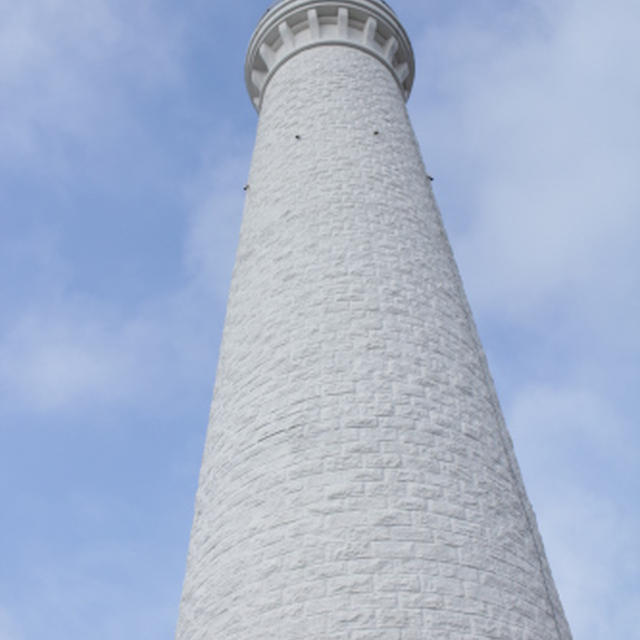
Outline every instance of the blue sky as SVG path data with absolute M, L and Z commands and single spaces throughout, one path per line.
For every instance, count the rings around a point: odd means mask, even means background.
M 0 0 L 0 640 L 167 640 L 173 637 L 202 447 L 256 121 L 242 82 L 246 42 L 267 1 L 169 0 Z M 577 640 L 639 639 L 640 583 L 639 381 L 640 363 L 640 215 L 640 74 L 640 5 L 634 0 L 394 0 L 393 5 L 410 34 L 417 56 L 417 79 L 409 107 L 477 321 L 562 598 Z

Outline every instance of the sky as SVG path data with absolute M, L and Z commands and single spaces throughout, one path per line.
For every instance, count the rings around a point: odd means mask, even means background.
M 0 613 L 0 640 L 170 640 L 175 628 L 197 479 L 257 117 L 243 87 L 245 45 L 269 2 L 205 0 L 0 0 Z M 638 474 L 640 397 L 640 210 L 640 73 L 640 4 L 635 0 L 395 0 L 392 4 L 413 41 L 418 69 L 409 110 L 448 230 L 575 640 L 640 639 L 640 478 Z

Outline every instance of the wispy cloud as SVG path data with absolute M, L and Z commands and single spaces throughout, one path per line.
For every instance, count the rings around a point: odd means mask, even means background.
M 0 0 L 0 85 L 4 86 L 0 124 L 0 167 L 27 177 L 41 200 L 28 206 L 34 213 L 0 238 L 0 285 L 5 303 L 0 312 L 0 393 L 13 411 L 40 412 L 81 411 L 93 403 L 110 405 L 140 403 L 157 393 L 169 397 L 192 380 L 211 386 L 218 333 L 210 325 L 220 322 L 235 250 L 235 238 L 242 208 L 242 186 L 247 169 L 249 142 L 243 147 L 238 159 L 219 157 L 220 137 L 230 142 L 232 126 L 201 141 L 202 166 L 198 175 L 182 178 L 179 165 L 174 167 L 171 190 L 181 209 L 180 237 L 171 240 L 183 249 L 171 284 L 160 284 L 134 302 L 116 295 L 107 296 L 75 285 L 84 266 L 69 254 L 69 247 L 91 240 L 73 233 L 75 219 L 62 219 L 63 212 L 79 206 L 72 195 L 85 189 L 99 205 L 92 183 L 103 181 L 114 191 L 136 188 L 136 180 L 98 162 L 87 168 L 83 163 L 88 147 L 123 145 L 108 152 L 115 162 L 142 171 L 129 156 L 138 152 L 146 164 L 154 162 L 150 145 L 134 151 L 138 134 L 156 139 L 160 134 L 149 121 L 149 112 L 167 89 L 176 94 L 188 78 L 182 17 L 166 4 L 146 0 L 136 3 L 79 0 L 71 5 L 63 0 L 38 0 L 26 4 Z M 126 210 L 88 211 L 85 217 L 110 218 L 127 229 L 132 212 Z M 96 258 L 93 270 L 113 268 Z M 51 199 L 63 183 L 68 194 Z M 162 179 L 158 173 L 150 178 L 157 186 Z M 197 113 L 196 107 L 183 113 L 184 118 Z M 15 220 L 10 211 L 5 211 L 7 222 Z
M 63 630 L 66 638 L 85 638 L 89 628 L 87 624 L 91 620 L 91 636 L 103 640 L 119 640 L 125 637 L 134 637 L 146 640 L 170 640 L 175 622 L 180 585 L 165 579 L 167 574 L 173 574 L 177 569 L 169 563 L 163 567 L 155 554 L 159 552 L 148 540 L 135 543 L 121 539 L 113 543 L 97 540 L 92 541 L 91 546 L 82 545 L 78 548 L 58 554 L 61 562 L 51 563 L 49 556 L 42 553 L 43 549 L 32 549 L 34 554 L 32 567 L 38 569 L 23 575 L 12 609 L 13 618 L 22 620 L 25 637 L 44 638 Z M 22 640 L 8 614 L 0 618 L 0 640 Z M 146 576 L 144 592 L 137 589 L 142 573 Z M 56 628 L 50 628 L 53 620 Z M 38 608 L 34 612 L 34 601 Z
M 219 299 L 226 302 L 238 237 L 244 203 L 244 187 L 249 169 L 252 132 L 241 135 L 220 132 L 203 150 L 201 167 L 191 182 L 188 193 L 193 204 L 189 218 L 184 249 L 184 259 L 192 281 L 191 286 L 200 288 L 204 291 L 214 291 Z M 222 162 L 219 155 L 220 149 L 225 149 L 225 158 Z
M 138 300 L 133 308 L 116 298 L 105 299 L 93 294 L 75 292 L 70 283 L 73 266 L 67 262 L 54 236 L 45 233 L 15 244 L 3 261 L 7 266 L 7 278 L 15 278 L 20 269 L 28 269 L 19 275 L 30 294 L 15 294 L 15 307 L 0 314 L 0 323 L 5 327 L 0 337 L 0 392 L 15 410 L 40 412 L 79 411 L 94 403 L 111 406 L 134 403 L 144 407 L 153 396 L 171 397 L 185 387 L 212 385 L 215 360 L 215 344 L 219 337 L 235 250 L 243 200 L 242 184 L 246 173 L 248 158 L 241 156 L 219 165 L 205 163 L 200 176 L 194 179 L 187 198 L 192 208 L 185 230 L 183 248 L 184 278 L 175 285 Z
M 640 80 L 634 70 L 640 49 L 633 26 L 640 20 L 638 4 L 625 0 L 605 4 L 596 1 L 560 3 L 542 0 L 532 4 L 533 20 L 520 4 L 498 16 L 493 25 L 469 21 L 428 29 L 418 48 L 422 59 L 439 61 L 431 82 L 422 82 L 417 98 L 424 110 L 414 105 L 428 160 L 438 163 L 442 173 L 459 184 L 446 211 L 456 228 L 456 249 L 477 310 L 487 314 L 497 305 L 524 322 L 533 308 L 555 303 L 558 296 L 578 307 L 591 321 L 601 318 L 598 307 L 624 304 L 639 285 L 638 275 L 624 266 L 636 261 L 634 244 L 640 232 L 637 205 L 640 189 L 632 169 L 640 164 L 640 129 L 634 125 L 640 102 Z M 456 211 L 469 217 L 455 219 Z
M 166 8 L 146 0 L 134 4 L 101 0 L 80 0 L 70 3 L 60 0 L 39 0 L 15 3 L 10 0 L 0 0 L 0 11 L 3 17 L 0 27 L 0 84 L 2 88 L 2 117 L 0 121 L 0 166 L 14 168 L 26 162 L 30 167 L 38 160 L 48 172 L 53 172 L 52 161 L 62 162 L 65 158 L 60 149 L 70 140 L 95 145 L 102 137 L 114 133 L 114 128 L 122 126 L 128 115 L 123 105 L 123 93 L 144 91 L 146 87 L 179 81 L 181 44 L 179 20 L 166 20 Z
M 21 640 L 22 636 L 18 631 L 15 623 L 8 611 L 6 610 L 0 604 L 0 640 Z
M 553 568 L 576 637 L 594 640 L 632 636 L 640 592 L 637 582 L 639 522 L 632 504 L 638 491 L 636 415 L 640 408 L 636 395 L 640 343 L 637 328 L 640 318 L 640 262 L 636 247 L 640 234 L 640 183 L 633 174 L 640 165 L 640 77 L 635 69 L 640 52 L 636 26 L 640 23 L 640 5 L 630 0 L 536 1 L 514 3 L 466 3 L 428 26 L 415 44 L 424 74 L 413 95 L 411 110 L 436 187 L 470 299 L 486 343 L 531 498 L 536 509 Z
M 564 471 L 566 480 L 588 481 L 591 473 L 587 460 L 593 461 L 606 475 L 598 484 L 606 483 L 606 489 L 611 490 L 626 477 L 630 479 L 636 465 L 635 452 L 627 447 L 635 436 L 634 426 L 625 415 L 625 407 L 616 407 L 603 389 L 599 389 L 593 381 L 582 380 L 582 386 L 568 386 L 558 383 L 524 385 L 515 392 L 507 408 L 512 430 L 518 439 L 523 459 L 540 461 L 544 459 L 557 466 L 556 478 L 562 477 Z M 559 467 L 559 463 L 573 449 L 572 466 Z M 532 483 L 544 484 L 550 480 L 544 476 L 530 478 Z M 576 385 L 580 384 L 572 375 L 570 382 Z M 547 490 L 553 490 L 554 486 L 547 486 Z
M 573 629 L 574 637 L 591 639 L 632 638 L 637 635 L 637 613 L 640 608 L 640 591 L 636 580 L 640 570 L 640 555 L 637 542 L 640 535 L 640 522 L 630 502 L 615 503 L 606 495 L 570 491 L 568 495 L 563 492 L 560 501 L 547 497 L 545 510 L 540 515 L 541 527 L 544 531 L 551 562 Z

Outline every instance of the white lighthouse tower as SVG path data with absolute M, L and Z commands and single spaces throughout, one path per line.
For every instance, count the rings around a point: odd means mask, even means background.
M 380 0 L 285 0 L 272 7 L 260 21 L 249 46 L 245 73 L 250 96 L 260 115 L 198 491 L 177 634 L 178 640 L 565 640 L 571 638 L 456 267 L 405 107 L 414 77 L 414 59 L 407 35 L 390 7 Z

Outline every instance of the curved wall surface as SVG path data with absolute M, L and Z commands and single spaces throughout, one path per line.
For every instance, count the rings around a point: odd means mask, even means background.
M 178 640 L 428 640 L 569 640 L 571 636 L 563 614 L 446 235 L 404 105 L 406 95 L 390 68 L 365 50 L 338 44 L 305 48 L 280 65 L 264 89 L 240 241 L 230 295 L 196 507 L 177 636 Z

